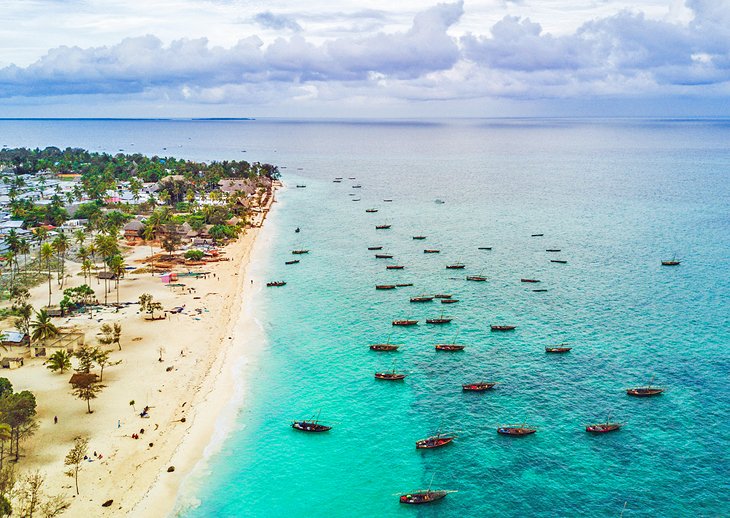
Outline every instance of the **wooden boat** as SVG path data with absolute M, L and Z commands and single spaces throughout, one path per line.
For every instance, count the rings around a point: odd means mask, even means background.
M 336 179 L 332 181 L 334 182 L 332 183 L 340 183 L 343 181 L 341 180 Z
M 466 345 L 456 344 L 435 344 L 435 350 L 437 351 L 454 352 L 459 351 L 463 351 Z
M 349 180 L 354 180 L 357 178 L 355 177 L 348 177 Z
M 452 298 L 452 295 L 448 294 L 436 294 L 435 293 L 434 298 L 443 299 L 448 299 Z
M 300 231 L 300 227 L 296 227 L 295 232 L 295 233 L 299 233 Z
M 398 381 L 403 380 L 406 376 L 406 374 L 396 372 L 394 366 L 391 371 L 381 372 L 376 372 L 374 375 L 376 379 L 384 380 L 389 381 Z
M 567 344 L 560 344 L 559 346 L 555 346 L 545 347 L 545 352 L 548 353 L 566 353 L 568 352 L 573 348 L 564 346 Z
M 562 250 L 560 249 L 546 249 L 546 252 L 559 252 Z
M 287 265 L 296 264 L 300 262 L 301 261 L 297 259 L 295 260 L 285 261 L 286 266 Z
M 369 346 L 370 350 L 378 352 L 394 352 L 398 350 L 399 346 L 400 345 L 382 344 L 373 344 Z
M 356 185 L 355 185 L 350 186 L 354 189 L 358 189 L 362 187 L 362 186 L 358 184 Z
M 454 264 L 448 265 L 447 264 L 446 269 L 463 269 L 465 268 L 465 264 L 461 263 L 456 263 Z
M 371 251 L 382 250 L 383 247 L 381 246 L 372 246 L 367 248 Z
M 460 301 L 457 299 L 449 298 L 451 299 L 441 299 L 441 303 L 444 304 L 450 304 L 457 303 Z
M 361 201 L 361 198 L 352 198 L 352 201 L 357 202 Z
M 297 188 L 306 188 L 306 185 L 301 184 L 297 184 L 296 187 Z
M 390 199 L 383 199 L 384 202 L 391 202 L 394 200 Z
M 396 284 L 397 287 L 409 287 L 413 286 L 413 283 L 399 283 L 401 284 Z
M 376 290 L 391 290 L 396 288 L 396 286 L 394 285 L 377 285 L 375 286 Z
M 606 433 L 618 430 L 623 426 L 619 423 L 610 423 L 606 422 L 608 423 L 604 423 L 589 425 L 586 426 L 586 432 L 593 433 Z
M 389 254 L 375 254 L 375 257 L 378 258 L 385 259 L 389 259 L 393 258 L 393 255 Z
M 412 239 L 415 240 L 422 240 L 426 239 L 426 236 L 420 235 L 416 236 L 413 236 Z
M 387 265 L 386 268 L 388 270 L 400 270 L 404 269 L 404 266 L 402 265 Z
M 309 253 L 309 250 L 305 249 L 296 249 L 298 250 L 293 250 L 291 253 L 295 255 L 298 255 L 305 254 Z
M 470 281 L 483 282 L 487 280 L 487 278 L 483 276 L 467 276 L 465 280 Z
M 550 260 L 550 262 L 554 263 L 565 264 L 567 263 L 567 260 Z
M 331 430 L 332 427 L 319 423 L 319 412 L 316 418 L 313 417 L 311 420 L 294 421 L 291 426 L 296 430 L 307 432 L 323 432 Z
M 286 282 L 284 281 L 272 281 L 266 283 L 267 287 L 277 287 L 286 285 Z
M 543 233 L 539 233 L 537 234 L 531 234 L 531 237 L 541 237 L 545 235 Z
M 440 250 L 436 249 L 424 249 L 424 253 L 428 254 L 439 253 L 440 253 Z
M 520 281 L 523 283 L 539 283 L 540 281 L 541 280 L 533 279 L 522 278 Z
M 661 261 L 661 265 L 666 266 L 676 266 L 681 264 L 681 261 L 674 259 L 670 260 L 666 260 Z
M 389 224 L 383 224 L 381 225 L 376 225 L 375 229 L 390 229 L 391 227 L 391 225 Z
M 491 331 L 512 331 L 512 330 L 516 329 L 516 325 L 490 325 Z
M 445 498 L 450 491 L 444 490 L 418 490 L 406 494 L 400 495 L 399 500 L 401 504 L 418 505 L 431 503 Z
M 412 326 L 417 325 L 418 321 L 419 320 L 413 320 L 403 319 L 401 320 L 393 320 L 392 323 L 393 326 Z
M 492 250 L 492 247 L 478 247 L 478 250 Z
M 525 427 L 524 424 L 520 426 L 503 426 L 497 428 L 497 433 L 502 435 L 515 436 L 517 437 L 529 435 L 535 433 L 537 430 L 533 428 Z
M 436 199 L 435 202 L 437 204 L 443 204 L 446 202 L 440 199 Z
M 416 449 L 433 449 L 441 447 L 451 443 L 457 436 L 452 433 L 443 433 L 438 432 L 436 435 L 432 436 L 416 441 Z
M 378 209 L 374 209 L 370 208 L 372 209 L 366 209 L 365 213 L 377 213 L 378 211 Z
M 433 301 L 434 297 L 432 296 L 425 296 L 421 296 L 411 297 L 410 300 L 411 303 L 418 303 L 429 302 Z
M 440 317 L 436 318 L 427 319 L 426 322 L 428 324 L 446 324 L 450 323 L 453 319 L 449 317 L 443 317 L 443 313 Z
M 477 382 L 473 383 L 463 384 L 462 387 L 463 391 L 482 392 L 493 388 L 496 384 L 496 382 Z
M 649 397 L 659 395 L 665 390 L 662 388 L 648 386 L 646 387 L 640 387 L 630 388 L 626 390 L 627 395 L 637 397 Z
M 545 289 L 534 289 L 531 291 L 536 292 L 546 292 L 549 290 Z
M 336 177 L 333 179 L 337 180 L 341 180 L 344 178 L 342 177 Z

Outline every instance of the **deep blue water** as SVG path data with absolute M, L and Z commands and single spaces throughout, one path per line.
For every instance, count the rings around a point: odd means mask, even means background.
M 254 272 L 257 282 L 284 278 L 286 287 L 262 291 L 254 309 L 268 336 L 262 356 L 247 373 L 250 397 L 239 415 L 239 425 L 207 467 L 205 478 L 191 488 L 200 505 L 182 512 L 184 516 L 284 516 L 302 513 L 324 516 L 574 516 L 588 514 L 623 516 L 729 516 L 727 433 L 730 368 L 730 122 L 723 120 L 502 120 L 423 122 L 191 121 L 0 121 L 4 144 L 73 146 L 174 155 L 198 159 L 242 158 L 280 163 L 286 185 L 267 224 L 269 261 Z M 430 484 L 459 491 L 438 503 L 417 508 L 399 505 L 396 494 Z M 413 443 L 441 426 L 460 435 L 452 445 L 435 451 L 416 451 Z M 322 435 L 299 434 L 288 427 L 291 419 L 309 417 L 319 411 L 334 430 Z M 535 435 L 518 440 L 496 435 L 496 425 L 524 421 L 539 429 Z M 606 420 L 608 414 L 627 425 L 618 432 L 596 437 L 585 434 L 584 424 Z M 652 380 L 668 390 L 657 398 L 629 399 L 623 389 Z M 408 303 L 412 294 L 449 292 L 462 301 L 452 305 Z M 376 382 L 373 372 L 390 367 L 394 357 L 408 376 L 403 383 Z M 460 383 L 480 379 L 499 381 L 496 390 L 480 394 L 462 393 Z M 382 245 L 406 270 L 385 271 L 386 260 L 375 259 L 369 245 Z M 367 344 L 389 339 L 404 346 L 395 354 L 369 352 Z M 434 342 L 455 340 L 468 346 L 463 353 L 435 353 Z M 543 347 L 569 341 L 574 350 L 563 356 L 545 355 Z M 441 328 L 423 323 L 443 310 L 456 320 Z M 414 282 L 414 287 L 376 292 L 375 283 Z M 419 318 L 418 328 L 392 328 L 392 318 Z M 312 250 L 296 265 L 283 265 L 298 246 Z M 517 324 L 515 333 L 491 333 L 490 323 Z M 662 267 L 659 262 L 675 255 L 683 261 L 679 267 Z M 464 275 L 484 273 L 486 283 L 466 283 Z M 445 264 L 458 261 L 468 265 L 464 271 L 445 270 Z M 538 286 L 518 282 L 523 276 L 542 280 Z M 440 248 L 441 254 L 423 255 L 423 248 Z M 374 230 L 379 223 L 392 223 L 391 230 Z M 427 235 L 425 242 L 410 239 L 417 234 Z

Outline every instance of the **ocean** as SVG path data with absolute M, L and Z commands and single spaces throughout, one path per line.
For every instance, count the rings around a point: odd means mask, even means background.
M 177 156 L 198 160 L 243 159 L 278 164 L 286 187 L 278 195 L 256 254 L 263 258 L 251 272 L 259 292 L 252 309 L 267 338 L 259 354 L 244 369 L 245 400 L 228 435 L 182 489 L 177 514 L 183 517 L 320 515 L 330 517 L 373 516 L 574 516 L 594 514 L 629 517 L 730 515 L 728 405 L 730 401 L 730 121 L 723 119 L 477 119 L 422 121 L 102 121 L 0 121 L 4 146 L 59 146 Z M 398 504 L 398 494 L 429 487 L 456 491 L 435 504 L 414 507 Z M 440 430 L 458 433 L 452 445 L 432 451 L 415 450 L 415 441 Z M 295 432 L 290 423 L 317 415 L 334 429 L 321 435 Z M 521 439 L 497 435 L 498 425 L 523 423 L 536 427 L 538 433 Z M 624 389 L 650 382 L 667 390 L 654 398 L 628 398 Z M 592 437 L 584 425 L 607 420 L 626 423 L 618 432 Z M 409 303 L 412 295 L 451 293 L 457 304 Z M 374 380 L 373 372 L 393 368 L 409 374 L 402 383 Z M 466 394 L 460 384 L 479 380 L 499 382 L 492 391 Z M 467 346 L 462 353 L 435 352 L 433 344 L 456 341 Z M 402 345 L 397 353 L 375 353 L 367 345 L 387 341 Z M 568 342 L 573 350 L 563 355 L 545 354 L 544 347 Z M 395 318 L 419 319 L 416 328 L 392 327 Z M 441 327 L 424 324 L 441 313 L 455 320 Z M 368 246 L 381 246 L 394 260 L 376 259 Z M 513 333 L 490 332 L 491 324 L 517 325 Z M 414 283 L 410 286 L 380 292 L 375 284 Z M 286 287 L 262 288 L 270 280 L 286 280 Z M 466 282 L 466 275 L 485 275 L 487 282 Z M 661 266 L 661 259 L 681 259 L 677 267 Z M 454 262 L 465 263 L 465 270 L 446 270 Z M 404 270 L 386 270 L 385 264 L 404 264 Z M 295 248 L 309 248 L 309 254 L 292 256 Z M 540 284 L 521 283 L 520 278 L 540 279 Z

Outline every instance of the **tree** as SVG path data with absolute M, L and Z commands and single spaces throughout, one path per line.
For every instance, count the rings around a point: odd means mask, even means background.
M 12 429 L 10 425 L 6 423 L 0 423 L 0 471 L 3 466 L 3 462 L 5 455 L 5 443 L 13 438 Z
M 103 371 L 106 366 L 113 366 L 118 365 L 122 362 L 121 360 L 113 361 L 110 358 L 111 350 L 105 350 L 97 348 L 93 349 L 94 360 L 100 368 L 100 373 L 99 382 L 103 381 Z
M 59 232 L 59 233 L 52 243 L 53 248 L 57 255 L 59 261 L 58 272 L 58 285 L 62 290 L 65 277 L 65 256 L 68 249 L 68 239 L 64 232 Z
M 79 373 L 89 374 L 94 365 L 95 359 L 94 350 L 87 346 L 88 345 L 83 345 L 73 352 L 73 356 L 78 359 L 78 366 L 75 370 Z
M 97 375 L 92 373 L 77 373 L 72 378 L 72 392 L 74 396 L 87 402 L 87 413 L 92 413 L 90 406 L 90 400 L 96 398 L 98 393 L 107 387 L 97 380 Z
M 115 279 L 117 310 L 118 312 L 119 306 L 119 281 L 126 271 L 126 264 L 123 258 L 120 254 L 116 254 L 110 259 L 109 264 L 110 271 L 115 275 Z
M 122 334 L 122 328 L 121 323 L 117 322 L 116 321 L 113 325 L 113 343 L 116 343 L 120 351 L 122 350 L 120 342 L 121 332 Z
M 56 337 L 59 333 L 58 328 L 51 322 L 51 318 L 45 309 L 42 309 L 36 313 L 36 319 L 29 324 L 32 330 L 31 339 L 34 341 L 44 341 L 50 338 Z
M 33 313 L 33 306 L 30 304 L 24 304 L 21 306 L 16 308 L 15 311 L 18 316 L 15 320 L 14 324 L 17 329 L 24 334 L 29 334 L 31 318 Z
M 65 466 L 69 466 L 69 469 L 65 472 L 66 476 L 73 478 L 75 482 L 76 494 L 79 495 L 78 476 L 80 470 L 88 449 L 89 440 L 88 438 L 76 437 L 72 448 L 65 457 L 64 464 Z
M 151 319 L 155 321 L 154 311 L 161 311 L 163 308 L 161 303 L 154 301 L 153 296 L 147 293 L 143 293 L 139 298 L 139 300 L 141 311 L 144 311 L 151 315 Z
M 48 274 L 48 305 L 50 308 L 51 302 L 51 260 L 53 256 L 53 248 L 50 243 L 42 243 L 40 251 L 40 257 L 41 261 L 46 263 Z
M 0 398 L 13 393 L 13 387 L 11 382 L 6 378 L 0 378 Z
M 71 369 L 71 365 L 70 356 L 67 351 L 63 350 L 58 350 L 50 356 L 46 362 L 48 369 L 54 372 L 58 371 L 62 373 L 67 370 Z
M 186 259 L 192 260 L 195 261 L 199 261 L 205 256 L 205 252 L 201 250 L 193 249 L 186 251 L 184 255 Z
M 22 391 L 18 393 L 7 394 L 0 398 L 0 414 L 3 422 L 11 426 L 12 434 L 10 454 L 13 454 L 13 441 L 14 445 L 15 460 L 19 460 L 19 446 L 20 440 L 28 437 L 34 433 L 37 428 L 37 424 L 34 419 L 37 403 L 34 395 L 28 391 Z

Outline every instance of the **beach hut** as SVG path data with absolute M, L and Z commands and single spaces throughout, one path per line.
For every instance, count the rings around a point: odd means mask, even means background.
M 129 241 L 133 241 L 142 240 L 145 226 L 140 220 L 134 219 L 127 223 L 123 228 L 124 238 Z

